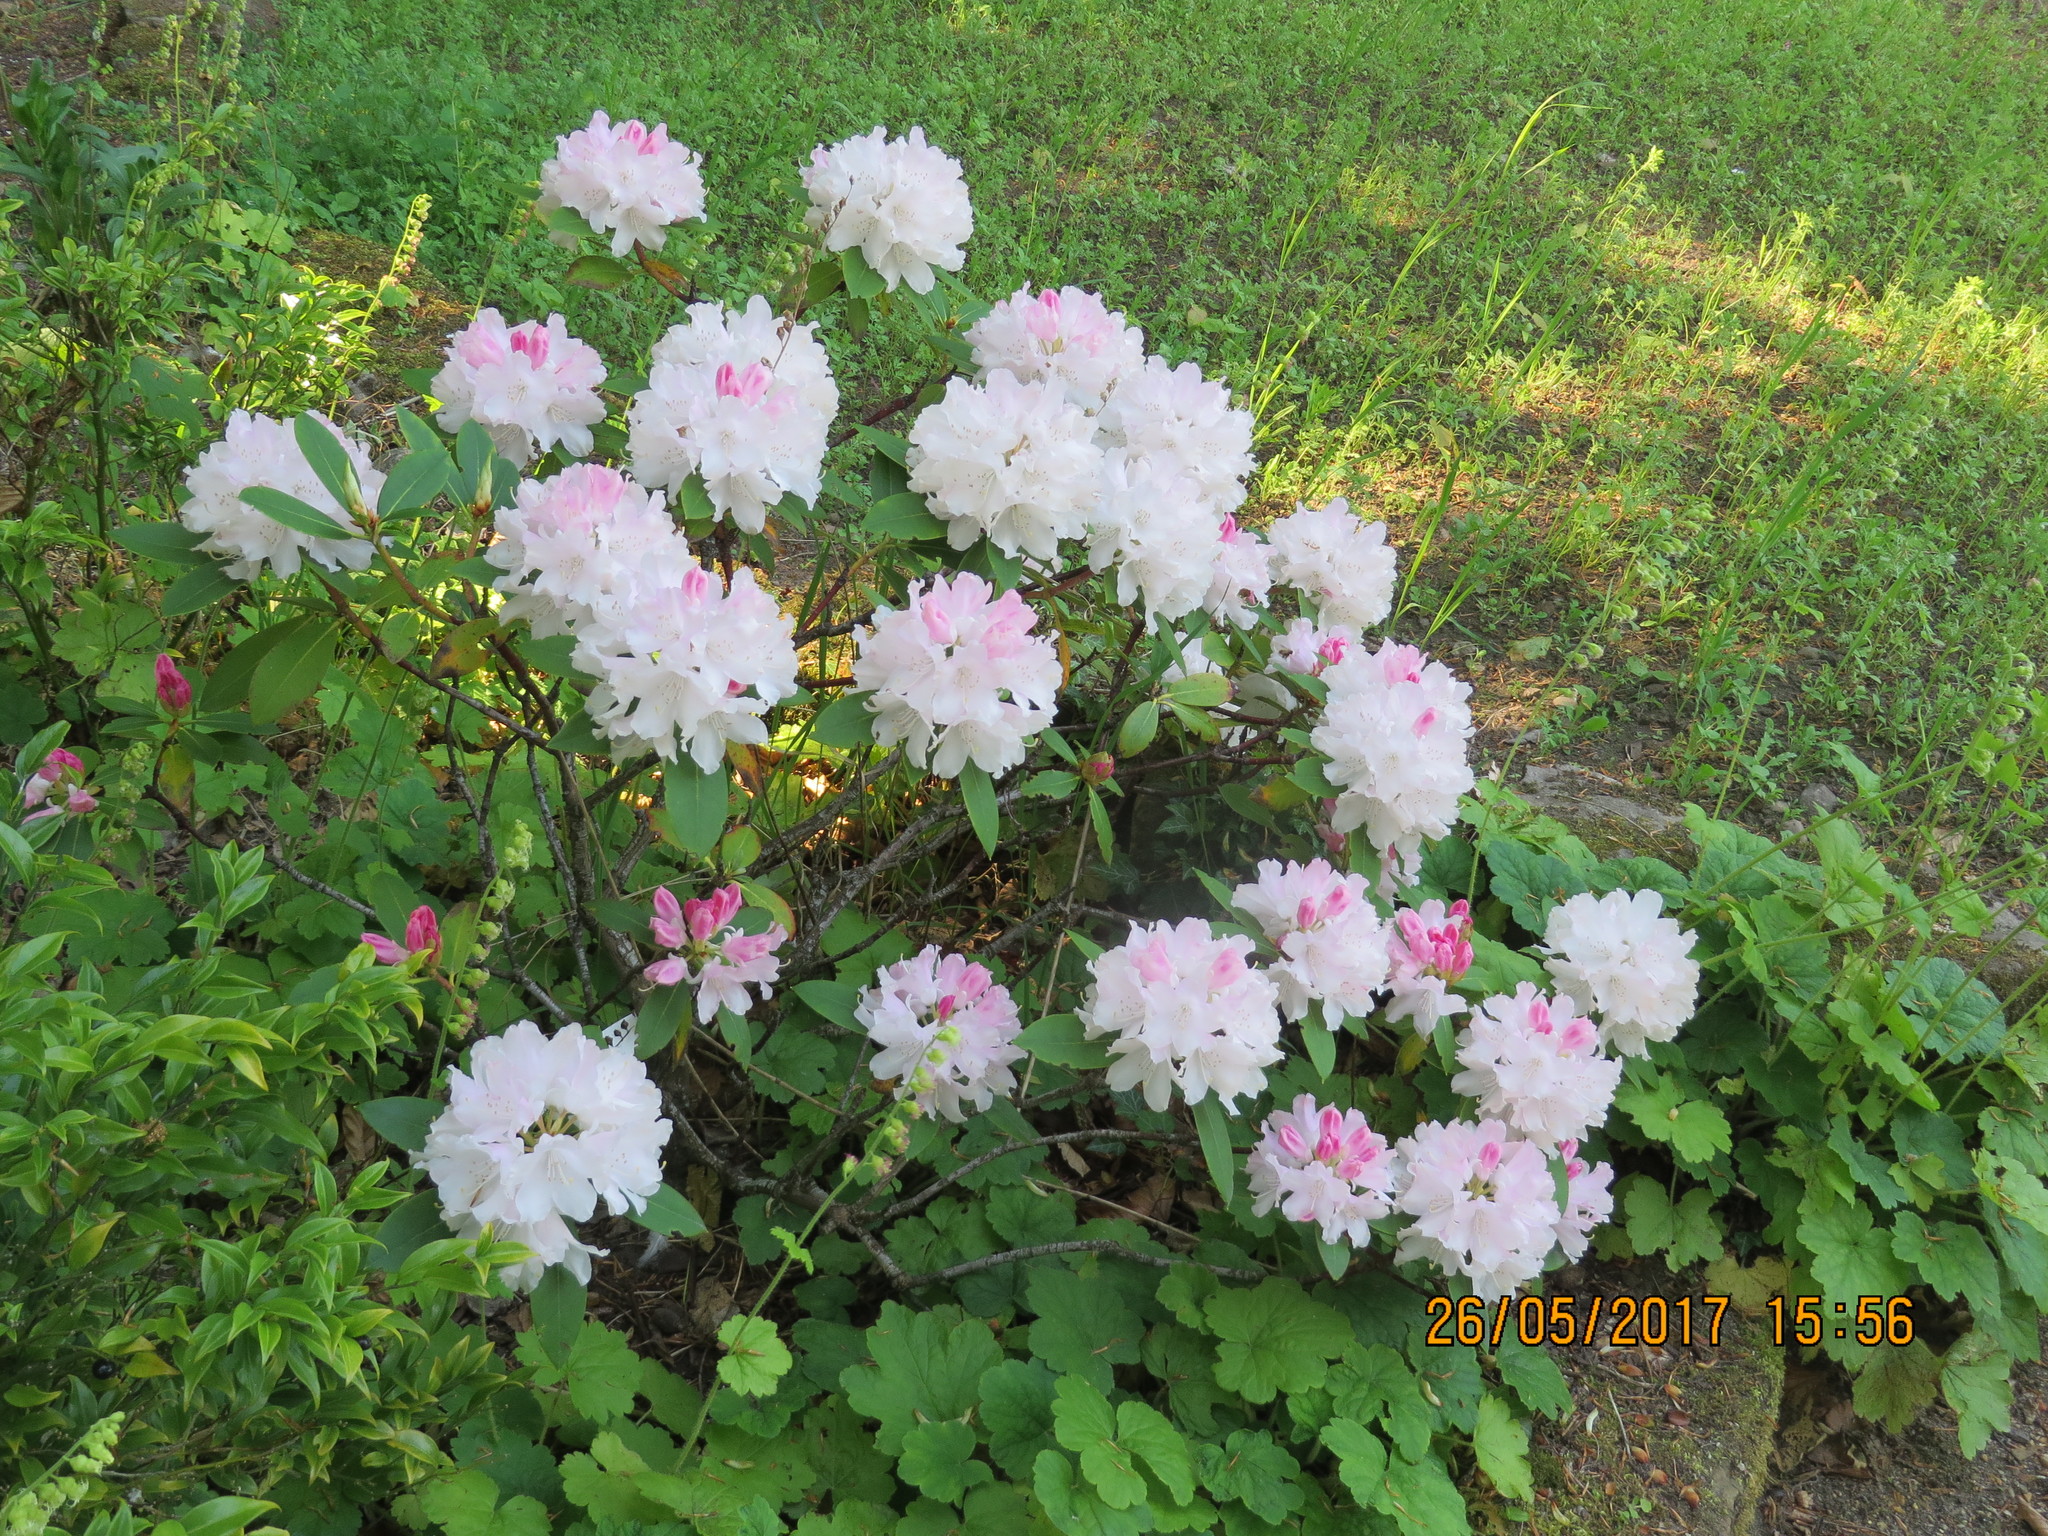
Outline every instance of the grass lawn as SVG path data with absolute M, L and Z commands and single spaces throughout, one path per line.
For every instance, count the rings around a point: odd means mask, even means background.
M 254 68 L 279 169 L 251 173 L 311 221 L 390 241 L 417 191 L 437 199 L 424 260 L 462 296 L 525 313 L 560 307 L 593 338 L 650 341 L 674 314 L 554 286 L 562 263 L 523 219 L 538 161 L 594 108 L 660 120 L 704 154 L 719 247 L 700 280 L 730 299 L 781 280 L 800 234 L 796 162 L 820 139 L 913 122 L 964 161 L 978 212 L 966 279 L 991 298 L 1024 283 L 1090 285 L 1145 326 L 1156 348 L 1222 372 L 1260 415 L 1262 510 L 1341 493 L 1390 523 L 1414 566 L 1398 626 L 1474 676 L 1489 745 L 1624 765 L 1733 812 L 1843 771 L 1835 743 L 1896 774 L 2012 717 L 2048 633 L 2048 166 L 2048 50 L 2008 20 L 1899 0 L 1354 0 L 1027 0 L 1006 4 L 757 0 L 447 0 L 430 8 L 304 0 Z M 858 399 L 892 394 L 919 365 L 882 325 L 837 366 Z

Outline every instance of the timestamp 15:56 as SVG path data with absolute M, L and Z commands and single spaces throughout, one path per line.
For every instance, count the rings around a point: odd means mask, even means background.
M 1826 1338 L 1855 1341 L 1866 1346 L 1911 1344 L 1915 1336 L 1911 1299 L 1905 1296 L 1861 1296 L 1854 1298 L 1853 1313 L 1849 1301 L 1824 1302 L 1820 1297 L 1808 1295 L 1794 1298 L 1772 1297 L 1764 1305 L 1772 1320 L 1773 1343 L 1781 1346 L 1790 1343 L 1811 1347 L 1820 1345 Z

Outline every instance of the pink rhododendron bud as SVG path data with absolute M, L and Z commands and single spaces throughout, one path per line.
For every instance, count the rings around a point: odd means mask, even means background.
M 1549 1160 L 1539 1145 L 1513 1138 L 1507 1126 L 1498 1120 L 1425 1124 L 1395 1147 L 1407 1180 L 1394 1207 L 1417 1218 L 1404 1234 L 1396 1256 L 1397 1263 L 1425 1258 L 1447 1274 L 1460 1272 L 1471 1279 L 1475 1293 L 1487 1302 L 1497 1300 L 1538 1275 L 1555 1241 L 1554 1229 L 1560 1217 Z
M 683 922 L 681 908 L 675 896 L 665 887 L 656 888 L 653 898 L 654 913 L 651 924 L 654 941 L 665 949 L 680 949 L 687 941 L 687 931 Z
M 544 213 L 563 206 L 574 210 L 599 234 L 609 232 L 612 255 L 623 258 L 637 244 L 657 251 L 665 245 L 667 225 L 705 217 L 705 193 L 700 171 L 701 156 L 669 140 L 665 123 L 650 129 L 636 119 L 613 125 L 605 112 L 597 111 L 586 127 L 556 138 L 557 153 L 541 166 L 539 208 Z
M 1316 676 L 1345 659 L 1359 643 L 1356 632 L 1341 625 L 1320 626 L 1307 618 L 1295 618 L 1272 643 L 1268 671 Z
M 1013 1042 L 1022 1029 L 1017 1006 L 1006 988 L 994 982 L 986 966 L 928 945 L 917 955 L 879 970 L 874 985 L 863 991 L 856 1003 L 856 1019 L 879 1048 L 869 1068 L 878 1080 L 895 1079 L 894 1096 L 959 1123 L 968 1106 L 985 1111 L 997 1095 L 1010 1093 L 1017 1085 L 1010 1067 L 1026 1053 Z
M 84 765 L 81 759 L 67 749 L 59 747 L 51 750 L 36 771 L 36 776 L 48 782 L 54 782 L 67 773 L 83 773 Z
M 1461 1037 L 1456 1059 L 1464 1069 L 1451 1079 L 1452 1090 L 1478 1100 L 1479 1113 L 1504 1120 L 1516 1131 L 1535 1140 L 1560 1141 L 1576 1137 L 1602 1122 L 1621 1077 L 1621 1063 L 1602 1057 L 1592 1021 L 1576 1016 L 1577 1004 L 1567 995 L 1546 999 L 1531 982 L 1522 982 L 1513 996 L 1494 996 L 1479 1004 Z
M 360 942 L 367 944 L 371 947 L 379 963 L 390 966 L 402 965 L 409 957 L 408 950 L 381 934 L 366 932 L 360 935 Z
M 876 741 L 885 747 L 902 740 L 909 760 L 943 778 L 955 778 L 970 759 L 993 777 L 1022 762 L 1029 739 L 1050 723 L 1062 668 L 1052 639 L 1032 632 L 1038 617 L 1013 590 L 996 597 L 990 584 L 976 575 L 961 573 L 912 583 L 902 610 L 878 607 L 853 664 L 854 687 L 868 691 Z
M 657 944 L 680 952 L 648 964 L 643 974 L 657 987 L 690 982 L 695 984 L 698 1022 L 709 1022 L 722 1007 L 743 1015 L 753 1003 L 747 989 L 753 987 L 763 1001 L 770 997 L 781 967 L 776 953 L 790 935 L 779 923 L 760 934 L 745 934 L 733 925 L 745 900 L 740 885 L 734 883 L 715 889 L 709 897 L 678 902 L 664 887 L 655 891 L 652 930 Z
M 1662 915 L 1662 896 L 1652 889 L 1634 892 L 1616 891 L 1597 897 L 1582 892 L 1553 908 L 1545 926 L 1546 967 L 1561 988 L 1589 1000 L 1589 1006 L 1600 1014 L 1602 1039 L 1624 1054 L 1645 1055 L 1651 1042 L 1672 1040 L 1695 1010 L 1700 967 L 1690 954 L 1695 937 L 1671 918 Z
M 426 952 L 433 958 L 438 958 L 441 947 L 441 937 L 437 918 L 431 907 L 423 904 L 414 909 L 408 918 L 405 933 L 406 949 L 412 953 Z
M 191 705 L 193 694 L 191 685 L 177 666 L 175 660 L 167 654 L 159 653 L 155 663 L 155 681 L 157 696 L 165 708 L 174 714 L 181 714 Z
M 1247 1179 L 1255 1215 L 1263 1215 L 1277 1203 L 1286 1219 L 1317 1226 L 1324 1243 L 1346 1242 L 1361 1250 L 1371 1241 L 1370 1221 L 1389 1214 L 1399 1168 L 1386 1142 L 1358 1111 L 1318 1105 L 1313 1094 L 1297 1096 L 1290 1111 L 1270 1115 L 1262 1138 L 1246 1161 Z
M 1205 921 L 1189 917 L 1176 925 L 1162 921 L 1147 928 L 1134 925 L 1129 940 L 1088 962 L 1093 982 L 1078 1013 L 1088 1038 L 1111 1034 L 1108 1085 L 1118 1091 L 1141 1087 L 1150 1108 L 1164 1111 L 1176 1086 L 1192 1104 L 1214 1092 L 1228 1109 L 1239 1096 L 1254 1096 L 1266 1086 L 1265 1068 L 1280 1060 L 1278 996 L 1270 976 L 1243 963 L 1253 941 L 1242 935 L 1218 936 Z
M 475 1237 L 489 1225 L 496 1236 L 528 1247 L 535 1257 L 505 1272 L 508 1284 L 530 1291 L 550 1264 L 561 1264 L 587 1282 L 594 1250 L 579 1241 L 568 1223 L 592 1217 L 600 1199 L 612 1216 L 640 1211 L 662 1185 L 661 1156 L 673 1128 L 660 1114 L 660 1095 L 626 1035 L 603 1046 L 572 1026 L 547 1037 L 531 1021 L 521 1021 L 498 1036 L 481 1039 L 469 1050 L 468 1069 L 449 1072 L 449 1105 L 430 1125 L 420 1160 L 441 1198 L 443 1218 L 458 1236 Z
M 685 922 L 692 937 L 701 942 L 709 942 L 714 934 L 731 923 L 743 904 L 743 893 L 736 883 L 715 889 L 708 898 L 685 901 L 682 908 Z
M 1347 1015 L 1363 1019 L 1375 1009 L 1377 991 L 1386 983 L 1389 966 L 1388 936 L 1362 875 L 1340 873 L 1322 858 L 1306 864 L 1262 860 L 1256 881 L 1238 886 L 1232 903 L 1253 920 L 1280 953 L 1271 971 L 1283 1010 L 1293 1021 L 1305 1018 L 1313 1001 L 1323 1004 L 1323 1022 L 1335 1031 Z
M 1410 1018 L 1419 1034 L 1429 1035 L 1439 1019 L 1466 1012 L 1466 1005 L 1449 992 L 1449 986 L 1463 976 L 1473 960 L 1469 903 L 1461 899 L 1447 907 L 1439 900 L 1426 901 L 1419 909 L 1404 908 L 1395 912 L 1388 941 L 1390 965 L 1388 983 L 1393 993 L 1386 1010 L 1389 1021 Z
M 1084 781 L 1094 785 L 1101 785 L 1113 778 L 1116 768 L 1116 759 L 1107 751 L 1098 751 L 1082 759 L 1079 768 L 1080 775 Z

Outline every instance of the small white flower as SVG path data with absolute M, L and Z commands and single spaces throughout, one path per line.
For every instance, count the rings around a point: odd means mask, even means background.
M 1025 553 L 1048 562 L 1056 557 L 1058 540 L 1081 535 L 1098 497 L 1103 460 L 1090 419 L 1050 383 L 1022 381 L 998 368 L 979 385 L 958 377 L 949 380 L 944 397 L 920 413 L 909 431 L 909 490 L 928 496 L 932 513 L 948 521 L 948 543 L 965 550 L 985 535 L 1006 555 Z
M 1558 1246 L 1568 1260 L 1577 1261 L 1585 1252 L 1591 1232 L 1613 1215 L 1613 1200 L 1611 1188 L 1614 1172 L 1610 1164 L 1601 1163 L 1590 1167 L 1577 1156 L 1579 1142 L 1569 1139 L 1559 1145 L 1558 1154 L 1565 1162 L 1568 1190 L 1564 1209 L 1554 1230 Z
M 957 272 L 965 261 L 961 247 L 971 235 L 974 217 L 959 163 L 926 143 L 922 128 L 914 127 L 904 139 L 889 140 L 879 125 L 868 133 L 815 149 L 801 176 L 812 203 L 805 220 L 829 252 L 859 248 L 869 267 L 893 290 L 902 282 L 920 294 L 934 287 L 933 267 Z
M 543 214 L 561 206 L 571 208 L 600 234 L 610 230 L 612 255 L 623 258 L 637 244 L 658 251 L 665 243 L 667 225 L 705 217 L 705 192 L 700 171 L 702 157 L 668 138 L 666 123 L 650 129 L 636 119 L 614 125 L 600 109 L 586 127 L 556 138 L 557 154 L 542 164 L 538 205 Z
M 1274 582 L 1295 587 L 1315 601 L 1318 619 L 1324 626 L 1339 625 L 1360 631 L 1382 623 L 1392 610 L 1397 565 L 1382 522 L 1367 524 L 1351 512 L 1346 498 L 1336 498 L 1315 510 L 1298 504 L 1296 511 L 1272 524 L 1268 531 Z
M 1173 368 L 1161 357 L 1149 356 L 1140 369 L 1124 374 L 1099 417 L 1104 447 L 1121 452 L 1136 478 L 1139 467 L 1149 464 L 1162 485 L 1181 477 L 1191 484 L 1213 526 L 1244 502 L 1244 481 L 1253 469 L 1251 413 L 1231 405 L 1227 387 L 1205 379 L 1192 361 Z
M 226 573 L 240 579 L 253 579 L 267 562 L 279 577 L 296 575 L 303 557 L 328 568 L 365 569 L 374 555 L 367 539 L 314 538 L 278 522 L 241 499 L 242 490 L 263 486 L 294 496 L 349 529 L 357 526 L 349 512 L 328 492 L 300 450 L 290 423 L 238 410 L 231 413 L 222 438 L 208 447 L 184 477 L 191 496 L 178 513 L 185 527 L 208 536 L 199 547 L 210 554 L 232 557 Z M 362 447 L 345 433 L 336 433 L 354 466 L 366 502 L 373 507 L 385 480 Z M 314 420 L 332 429 L 326 417 L 311 412 Z
M 994 983 L 986 967 L 930 945 L 915 956 L 879 970 L 875 985 L 862 992 L 855 1008 L 856 1019 L 880 1049 L 869 1066 L 876 1079 L 896 1079 L 895 1098 L 916 1100 L 920 1107 L 961 1123 L 967 1106 L 985 1112 L 997 1094 L 1009 1094 L 1017 1085 L 1010 1066 L 1027 1054 L 1013 1043 L 1021 1028 L 1017 1006 L 1006 988 Z
M 1662 912 L 1662 895 L 1652 889 L 1633 892 L 1615 891 L 1599 898 L 1582 892 L 1553 908 L 1547 919 L 1545 937 L 1546 967 L 1561 988 L 1587 1000 L 1600 1017 L 1602 1039 L 1625 1055 L 1647 1055 L 1649 1042 L 1672 1040 L 1695 1012 L 1700 966 L 1689 956 L 1695 937 Z
M 1257 534 L 1238 525 L 1234 516 L 1224 515 L 1213 560 L 1210 586 L 1201 606 L 1218 622 L 1248 629 L 1256 619 L 1256 610 L 1266 603 L 1272 582 L 1266 548 Z
M 1176 925 L 1162 921 L 1145 928 L 1134 924 L 1129 940 L 1088 962 L 1094 980 L 1078 1013 L 1087 1036 L 1113 1035 L 1107 1083 L 1118 1092 L 1140 1086 L 1151 1109 L 1164 1111 L 1176 1086 L 1192 1105 L 1213 1091 L 1228 1109 L 1239 1096 L 1255 1096 L 1265 1087 L 1265 1067 L 1280 1061 L 1278 998 L 1272 979 L 1245 963 L 1253 941 L 1242 935 L 1217 937 L 1207 922 L 1189 917 Z

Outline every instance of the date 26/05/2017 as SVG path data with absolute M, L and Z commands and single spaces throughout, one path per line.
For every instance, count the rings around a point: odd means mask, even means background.
M 1432 1345 L 1497 1346 L 1510 1336 L 1527 1347 L 1605 1342 L 1621 1347 L 1702 1344 L 1718 1347 L 1728 1296 L 1569 1296 L 1504 1298 L 1489 1304 L 1476 1297 L 1453 1298 L 1440 1294 L 1428 1298 L 1427 1310 L 1433 1321 L 1425 1340 Z M 1915 1330 L 1910 1297 L 1863 1296 L 1830 1303 L 1810 1295 L 1793 1298 L 1773 1297 L 1764 1303 L 1775 1345 L 1819 1345 L 1827 1337 L 1870 1345 L 1911 1343 Z M 1602 1320 L 1609 1330 L 1602 1341 Z

